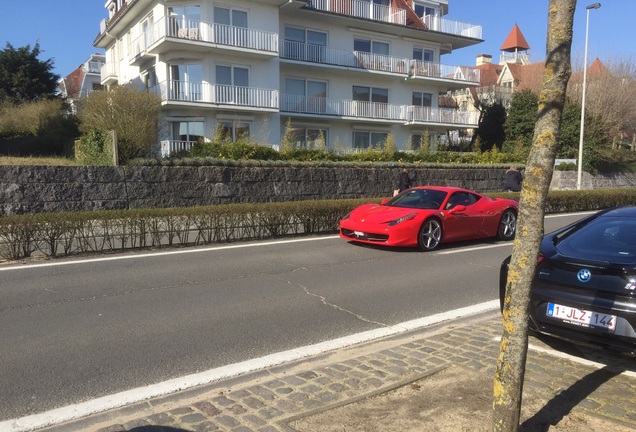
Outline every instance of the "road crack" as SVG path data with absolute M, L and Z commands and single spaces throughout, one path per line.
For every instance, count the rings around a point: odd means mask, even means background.
M 377 325 L 383 327 L 389 327 L 389 325 L 384 323 L 379 322 L 368 319 L 363 316 L 352 311 L 337 305 L 328 301 L 326 297 L 312 292 L 306 287 L 301 284 L 297 283 L 295 284 L 301 287 L 306 294 L 318 298 L 325 305 L 341 312 L 343 312 L 353 316 L 357 319 L 364 322 Z M 294 283 L 290 281 L 286 281 L 291 285 Z

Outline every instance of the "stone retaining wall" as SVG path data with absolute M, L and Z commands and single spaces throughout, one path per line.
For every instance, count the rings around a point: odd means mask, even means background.
M 220 167 L 58 167 L 0 166 L 0 215 L 14 214 L 87 210 L 173 207 L 255 202 L 274 202 L 321 199 L 372 198 L 390 196 L 397 182 L 399 167 Z M 423 168 L 409 170 L 415 185 L 431 184 L 460 186 L 484 192 L 501 190 L 506 168 Z
M 400 167 L 159 167 L 60 167 L 0 166 L 0 215 L 47 212 L 174 207 L 253 202 L 275 202 L 322 199 L 373 198 L 390 196 L 397 182 Z M 482 192 L 501 191 L 506 167 L 456 168 L 431 168 L 409 169 L 415 185 L 428 184 L 458 186 Z M 636 185 L 636 176 L 622 176 L 597 178 L 584 174 L 584 188 L 613 187 L 632 187 Z M 555 172 L 551 189 L 576 189 L 576 172 Z

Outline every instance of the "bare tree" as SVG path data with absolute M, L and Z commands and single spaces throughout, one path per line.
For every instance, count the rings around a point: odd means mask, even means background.
M 543 236 L 543 220 L 546 201 L 553 170 L 561 119 L 565 101 L 567 85 L 571 73 L 570 60 L 573 22 L 576 0 L 550 0 L 548 11 L 548 24 L 546 62 L 543 74 L 543 86 L 540 96 L 532 147 L 526 166 L 526 175 L 521 193 L 517 233 L 509 269 L 503 313 L 503 330 L 494 381 L 492 422 L 492 431 L 518 431 L 521 408 L 523 384 L 528 346 L 528 311 L 531 284 L 535 271 L 540 243 Z
M 597 59 L 588 66 L 586 90 L 586 113 L 600 119 L 606 125 L 613 136 L 617 136 L 623 133 L 631 134 L 636 132 L 636 66 L 633 59 L 614 59 L 610 58 L 602 62 Z M 568 97 L 580 105 L 581 101 L 583 73 L 581 72 L 572 75 L 568 90 Z

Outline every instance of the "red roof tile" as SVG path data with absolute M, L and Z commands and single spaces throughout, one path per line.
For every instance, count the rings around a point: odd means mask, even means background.
M 529 50 L 530 46 L 529 45 L 516 23 L 500 48 L 501 51 L 512 52 L 519 50 Z

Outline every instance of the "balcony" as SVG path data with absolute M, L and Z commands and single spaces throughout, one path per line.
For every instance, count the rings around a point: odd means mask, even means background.
M 237 52 L 249 52 L 249 56 L 265 56 L 274 57 L 278 55 L 278 34 L 259 30 L 204 22 L 203 21 L 178 19 L 173 17 L 164 17 L 157 21 L 142 34 L 133 40 L 129 46 L 130 64 L 136 64 L 148 54 L 157 54 L 172 50 L 183 50 L 208 52 L 215 49 L 230 50 Z
M 422 20 L 429 30 L 452 35 L 468 37 L 468 38 L 481 39 L 482 37 L 482 27 L 477 25 L 446 19 L 439 16 L 431 15 L 427 15 L 422 18 Z
M 196 142 L 194 141 L 168 140 L 162 140 L 160 144 L 161 144 L 161 157 L 168 157 L 175 154 L 183 152 L 189 151 Z
M 372 3 L 372 2 L 360 0 L 311 0 L 306 3 L 306 8 L 364 19 L 402 25 L 406 25 L 406 11 L 402 9 Z
M 170 80 L 161 83 L 149 89 L 149 92 L 158 94 L 164 103 L 181 102 L 187 105 L 196 104 L 202 106 L 214 105 L 214 107 L 250 110 L 258 109 L 259 110 L 278 111 L 278 91 L 276 90 L 237 86 Z
M 116 69 L 115 64 L 106 62 L 100 69 L 101 81 L 101 85 L 110 85 L 118 83 L 118 77 Z
M 441 108 L 418 107 L 409 105 L 397 105 L 384 103 L 300 96 L 287 94 L 282 94 L 280 112 L 296 113 L 317 116 L 329 116 L 345 118 L 354 118 L 358 120 L 381 121 L 392 123 L 421 124 L 438 124 L 455 125 L 463 127 L 476 127 L 478 123 L 478 113 Z
M 332 48 L 316 45 L 287 41 L 282 44 L 280 57 L 283 59 L 317 64 L 344 67 L 399 75 L 405 77 L 444 80 L 460 82 L 464 84 L 469 83 L 478 84 L 480 80 L 480 70 L 475 68 L 444 65 L 436 63 L 419 61 L 406 58 L 400 58 L 377 54 Z

